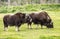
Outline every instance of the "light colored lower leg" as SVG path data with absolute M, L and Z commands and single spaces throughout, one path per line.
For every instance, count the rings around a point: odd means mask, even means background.
M 20 28 L 16 27 L 16 31 L 19 31 L 19 29 Z
M 30 24 L 28 27 L 28 29 L 31 29 L 32 28 Z
M 43 29 L 43 26 L 41 26 L 41 29 Z
M 30 24 L 30 29 L 32 29 L 31 25 Z
M 38 29 L 38 26 L 36 26 L 36 29 Z
M 36 29 L 38 29 L 39 25 L 36 25 Z
M 8 31 L 8 28 L 6 27 L 4 27 L 4 31 Z

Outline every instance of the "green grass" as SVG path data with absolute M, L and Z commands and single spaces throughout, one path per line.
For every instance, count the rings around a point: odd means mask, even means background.
M 38 29 L 35 29 L 36 27 L 37 26 L 33 24 L 32 27 L 34 29 L 28 29 L 28 28 L 27 24 L 22 25 L 19 29 L 21 30 L 18 32 L 15 31 L 15 27 L 10 27 L 9 26 L 8 31 L 3 31 L 3 25 L 4 27 L 3 22 L 2 20 L 4 15 L 7 15 L 5 14 L 0 14 L 0 39 L 60 39 L 60 12 L 54 11 L 47 11 L 50 16 L 52 19 L 54 23 L 54 28 L 52 29 L 48 29 L 45 27 L 44 26 L 42 30 L 40 26 L 39 27 Z M 11 14 L 11 13 L 10 12 L 10 14 Z

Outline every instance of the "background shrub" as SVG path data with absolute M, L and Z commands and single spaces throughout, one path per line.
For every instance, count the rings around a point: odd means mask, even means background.
M 38 11 L 42 10 L 51 11 L 60 11 L 60 5 L 58 4 L 48 4 L 50 5 L 46 4 L 38 4 L 32 5 L 34 4 L 27 4 L 29 5 L 17 6 L 11 6 L 7 7 L 9 6 L 4 6 L 0 7 L 0 13 L 11 13 L 18 12 L 22 12 L 29 11 L 27 12 L 32 11 Z

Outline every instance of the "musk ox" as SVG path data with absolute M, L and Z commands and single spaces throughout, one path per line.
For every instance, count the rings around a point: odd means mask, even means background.
M 40 24 L 42 29 L 43 25 L 47 27 L 48 28 L 53 28 L 53 24 L 52 20 L 48 14 L 46 13 L 48 12 L 42 11 L 43 12 L 35 13 L 31 13 L 29 16 L 31 17 L 32 21 L 27 24 L 31 26 L 32 22 L 33 22 L 33 23 L 38 25 L 39 24 Z
M 10 26 L 15 26 L 16 27 L 16 31 L 19 31 L 19 26 L 20 28 L 21 24 L 25 22 L 25 14 L 23 13 L 17 13 L 13 15 L 5 15 L 3 18 L 4 28 L 5 32 L 9 25 Z

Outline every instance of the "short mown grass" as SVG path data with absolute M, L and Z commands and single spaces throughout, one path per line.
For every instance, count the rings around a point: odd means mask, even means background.
M 6 14 L 0 14 L 0 39 L 60 39 L 60 12 L 57 11 L 47 11 L 49 15 L 52 19 L 53 20 L 54 28 L 53 29 L 49 29 L 44 26 L 42 30 L 40 26 L 38 26 L 38 29 L 36 29 L 36 25 L 32 24 L 32 27 L 33 29 L 28 29 L 28 27 L 27 24 L 23 24 L 23 25 L 21 25 L 21 27 L 19 28 L 21 30 L 18 32 L 15 31 L 15 27 L 10 27 L 8 28 L 8 31 L 3 31 L 4 28 L 3 27 L 4 25 L 3 25 L 3 20 L 2 20 L 4 16 L 4 15 L 6 15 Z M 10 14 L 12 14 L 11 12 Z M 7 13 L 7 14 L 9 14 Z

